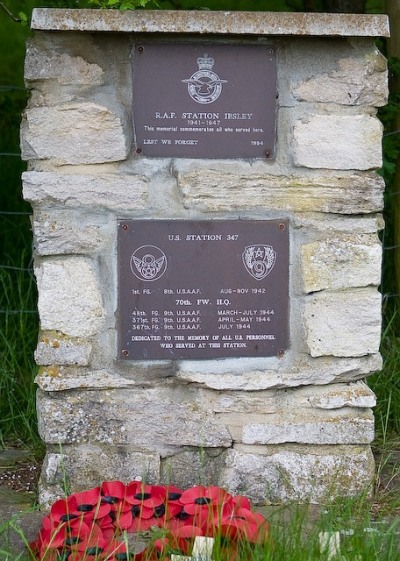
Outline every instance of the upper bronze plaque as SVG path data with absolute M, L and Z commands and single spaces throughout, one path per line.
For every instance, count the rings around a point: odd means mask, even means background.
M 133 106 L 136 152 L 144 156 L 165 157 L 210 158 L 273 158 L 275 147 L 276 91 L 276 75 L 275 52 L 271 46 L 255 45 L 188 44 L 150 43 L 144 41 L 135 45 L 133 56 Z
M 267 221 L 218 220 L 206 221 L 124 220 L 119 223 L 118 243 L 119 297 L 119 358 L 131 360 L 176 359 L 208 359 L 212 358 L 279 355 L 288 347 L 288 329 L 289 241 L 288 222 L 275 220 Z

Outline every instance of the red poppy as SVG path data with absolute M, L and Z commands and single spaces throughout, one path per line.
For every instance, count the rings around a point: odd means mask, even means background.
M 236 540 L 244 539 L 252 543 L 263 543 L 268 540 L 270 526 L 262 514 L 253 512 L 244 508 L 239 508 L 233 516 L 227 517 L 221 520 L 220 527 L 221 535 Z
M 167 493 L 165 486 L 157 486 L 147 485 L 139 481 L 133 481 L 127 486 L 126 501 L 133 505 L 137 505 L 153 509 L 161 505 L 165 502 Z
M 102 518 L 109 514 L 111 510 L 111 504 L 102 501 L 101 488 L 97 487 L 87 491 L 76 493 L 70 496 L 69 499 L 74 499 L 76 502 L 76 511 L 72 511 L 73 514 L 80 513 L 84 515 L 85 520 L 96 519 Z

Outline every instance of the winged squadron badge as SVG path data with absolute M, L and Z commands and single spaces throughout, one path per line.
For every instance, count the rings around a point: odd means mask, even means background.
M 244 265 L 248 273 L 255 279 L 259 281 L 265 278 L 272 270 L 276 261 L 276 253 L 272 246 L 260 244 L 246 247 L 242 255 Z
M 220 79 L 216 73 L 212 71 L 215 61 L 214 59 L 208 56 L 208 54 L 204 54 L 204 57 L 197 58 L 198 70 L 189 78 L 181 81 L 188 84 L 188 92 L 191 98 L 196 102 L 202 104 L 210 104 L 217 100 L 222 91 L 222 84 L 226 83 L 229 81 Z
M 140 247 L 132 254 L 130 264 L 132 272 L 138 279 L 145 281 L 154 281 L 159 279 L 163 275 L 167 268 L 167 259 L 165 254 L 158 247 L 150 245 Z

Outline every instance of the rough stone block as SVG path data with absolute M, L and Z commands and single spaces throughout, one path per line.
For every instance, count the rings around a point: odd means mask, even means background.
M 85 366 L 89 364 L 92 347 L 90 341 L 83 339 L 68 337 L 61 333 L 49 332 L 42 332 L 40 335 L 37 348 L 35 352 L 35 359 L 37 364 L 42 365 L 74 365 Z
M 113 235 L 115 230 L 115 222 L 107 216 L 83 211 L 78 214 L 70 210 L 50 209 L 35 211 L 33 222 L 34 246 L 37 255 L 88 254 L 101 250 Z
M 81 56 L 72 56 L 66 53 L 59 53 L 49 50 L 43 50 L 37 47 L 34 42 L 29 41 L 27 45 L 24 76 L 26 81 L 29 82 L 40 80 L 56 80 L 61 85 L 69 85 L 92 86 L 100 85 L 104 83 L 104 71 L 96 64 L 87 63 Z
M 268 168 L 257 163 L 253 166 L 217 164 L 209 162 L 207 168 L 176 163 L 174 170 L 185 207 L 206 212 L 236 212 L 246 210 L 290 212 L 319 212 L 341 214 L 358 214 L 382 211 L 383 203 L 384 181 L 380 176 L 374 173 L 339 175 L 328 173 L 324 176 L 318 175 L 303 177 L 297 175 L 281 176 L 268 174 Z
M 56 392 L 50 394 L 38 393 L 39 428 L 42 437 L 48 444 L 76 444 L 81 443 L 128 444 L 144 451 L 157 452 L 164 456 L 169 447 L 196 446 L 203 448 L 229 447 L 232 443 L 231 436 L 225 426 L 216 419 L 210 410 L 193 403 L 193 398 L 191 394 L 185 397 L 185 391 L 175 392 L 166 388 L 157 388 L 145 390 L 138 388 L 134 389 L 102 391 Z
M 161 482 L 168 482 L 181 488 L 188 488 L 192 486 L 200 484 L 209 485 L 217 485 L 223 474 L 226 460 L 227 449 L 217 448 L 213 449 L 208 448 L 187 450 L 161 459 Z
M 343 289 L 353 287 L 365 287 L 371 285 L 380 285 L 382 252 L 380 242 L 376 235 L 350 235 L 334 236 L 301 246 L 301 256 L 303 275 L 304 289 L 306 293 L 314 292 L 326 289 Z
M 222 484 L 233 493 L 246 495 L 256 504 L 276 504 L 288 502 L 302 502 L 321 503 L 330 501 L 335 497 L 350 497 L 370 491 L 374 475 L 374 461 L 370 447 L 345 446 L 341 447 L 301 447 L 296 450 L 273 450 L 269 453 L 259 447 L 247 447 L 241 450 L 235 449 L 228 451 L 226 463 L 227 469 Z
M 318 293 L 306 300 L 304 312 L 304 322 L 306 333 L 306 340 L 311 356 L 315 357 L 325 355 L 348 357 L 377 353 L 379 349 L 381 330 L 381 295 L 377 290 L 367 288 L 343 292 L 326 292 Z
M 387 66 L 385 57 L 376 49 L 372 52 L 367 52 L 364 57 L 356 58 L 351 57 L 339 59 L 337 63 L 337 68 L 329 72 L 312 77 L 297 84 L 293 90 L 294 97 L 301 101 L 312 103 L 336 103 L 342 105 L 362 105 L 379 107 L 386 104 L 388 95 L 387 78 Z
M 273 419 L 267 419 L 262 423 L 254 423 L 250 421 L 243 426 L 242 443 L 247 444 L 276 444 L 291 443 L 328 445 L 337 444 L 370 444 L 374 438 L 374 422 L 372 413 L 361 416 L 361 414 L 332 414 L 319 419 L 320 415 L 313 414 L 307 418 L 304 414 L 300 415 L 300 419 L 291 419 L 289 411 L 287 416 Z
M 376 404 L 376 397 L 372 390 L 362 381 L 344 385 L 340 384 L 332 385 L 323 388 L 319 387 L 309 388 L 299 391 L 306 391 L 307 398 L 311 406 L 320 409 L 330 410 L 335 409 L 339 409 L 344 407 L 359 408 L 373 408 Z
M 89 101 L 66 103 L 60 106 L 31 108 L 26 110 L 22 127 L 22 158 L 28 160 L 56 159 L 59 164 L 91 164 L 111 162 L 125 160 L 129 152 L 130 142 L 129 136 L 125 130 L 125 125 L 121 117 L 107 107 Z
M 381 147 L 382 131 L 382 124 L 377 118 L 366 115 L 315 115 L 303 121 L 297 121 L 294 126 L 293 137 L 293 153 L 295 165 L 311 168 L 324 168 L 338 170 L 366 170 L 378 168 L 382 165 L 382 151 Z
M 58 205 L 67 208 L 78 208 L 94 210 L 103 209 L 115 211 L 126 212 L 147 208 L 148 185 L 149 181 L 145 176 L 132 174 L 121 175 L 101 172 L 91 175 L 62 174 L 50 172 L 25 172 L 23 176 L 24 190 L 24 198 L 35 206 L 42 205 Z
M 98 282 L 91 261 L 83 257 L 76 256 L 54 261 L 45 261 L 39 264 L 35 270 L 39 293 L 38 306 L 42 331 L 59 331 L 65 335 L 72 337 L 85 337 L 93 335 L 98 332 L 104 323 L 105 313 L 102 303 L 102 298 Z
M 135 387 L 137 383 L 128 377 L 124 377 L 104 369 L 97 370 L 72 367 L 68 367 L 63 365 L 59 366 L 54 361 L 52 364 L 39 369 L 39 372 L 34 381 L 40 389 L 50 392 L 55 392 L 76 389 L 82 390 L 87 389 L 102 389 L 106 390 L 111 389 Z
M 186 383 L 202 384 L 206 387 L 221 391 L 233 390 L 256 391 L 279 388 L 287 388 L 308 385 L 318 385 L 339 382 L 349 382 L 357 380 L 372 372 L 378 371 L 382 366 L 382 357 L 377 353 L 369 356 L 361 356 L 357 358 L 339 358 L 331 356 L 323 356 L 316 358 L 301 354 L 290 362 L 281 361 L 280 365 L 268 365 L 268 359 L 258 360 L 239 359 L 219 361 L 182 361 L 177 364 L 176 377 Z
M 48 452 L 44 460 L 39 485 L 39 502 L 43 508 L 49 508 L 56 499 L 66 496 L 64 490 L 66 483 L 73 492 L 87 490 L 98 485 L 107 480 L 118 480 L 128 483 L 137 477 L 141 477 L 152 484 L 159 483 L 160 465 L 160 459 L 158 455 L 131 449 L 127 447 L 119 446 L 118 449 L 101 446 L 86 445 L 71 447 L 65 447 L 60 453 Z

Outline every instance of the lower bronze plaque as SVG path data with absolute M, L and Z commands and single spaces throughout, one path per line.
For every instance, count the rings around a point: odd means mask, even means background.
M 270 356 L 280 354 L 288 347 L 288 299 L 289 237 L 287 221 L 206 221 L 124 220 L 119 223 L 118 241 L 119 297 L 119 358 L 131 360 L 172 359 L 205 359 L 248 356 Z
M 144 156 L 204 158 L 273 158 L 275 145 L 276 91 L 276 69 L 274 48 L 268 45 L 218 44 L 158 43 L 145 41 L 136 44 L 133 53 L 133 106 L 136 152 Z

